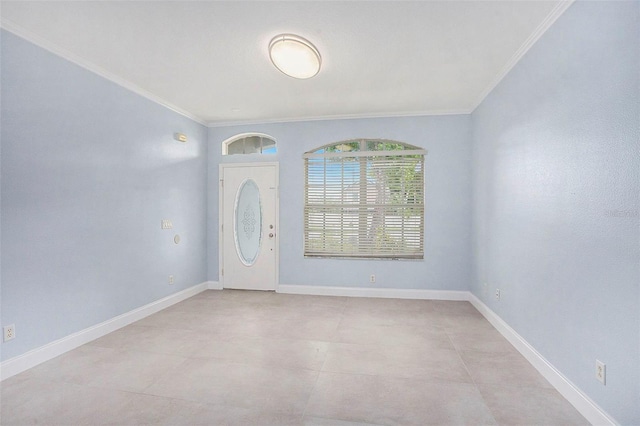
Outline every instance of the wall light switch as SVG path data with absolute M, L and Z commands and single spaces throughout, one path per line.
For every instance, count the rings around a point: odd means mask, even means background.
M 604 385 L 606 385 L 606 365 L 602 362 L 598 360 L 596 360 L 596 379 L 599 381 Z
M 161 229 L 172 229 L 173 227 L 171 220 L 162 220 L 161 223 Z

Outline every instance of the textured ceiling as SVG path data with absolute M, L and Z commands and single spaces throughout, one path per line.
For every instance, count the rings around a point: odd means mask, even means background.
M 208 124 L 279 121 L 317 118 L 454 113 L 470 113 L 528 48 L 568 6 L 571 2 L 539 1 L 287 2 L 196 2 L 182 1 L 112 2 L 2 1 L 2 27 L 11 31 L 164 104 Z M 267 44 L 273 36 L 284 32 L 298 34 L 312 41 L 321 52 L 323 63 L 319 74 L 310 80 L 295 80 L 280 73 L 268 60 Z

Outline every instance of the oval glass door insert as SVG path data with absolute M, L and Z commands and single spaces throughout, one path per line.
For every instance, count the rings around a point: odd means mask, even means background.
M 236 249 L 239 258 L 244 265 L 249 266 L 254 264 L 258 256 L 261 244 L 262 224 L 262 214 L 260 202 L 260 195 L 258 185 L 251 179 L 246 179 L 239 187 L 236 197 L 234 212 L 234 229 Z

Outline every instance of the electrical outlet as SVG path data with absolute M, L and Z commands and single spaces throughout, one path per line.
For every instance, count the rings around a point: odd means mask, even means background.
M 376 276 L 373 274 L 371 274 L 370 277 L 370 283 L 375 283 L 376 281 Z
M 598 360 L 596 360 L 596 379 L 602 383 L 604 385 L 606 385 L 606 364 Z
M 496 300 L 500 301 L 501 297 L 500 289 L 497 288 L 495 292 L 495 296 Z
M 170 285 L 173 285 L 174 283 L 174 277 L 173 275 L 169 275 L 168 281 Z
M 16 325 L 12 324 L 3 327 L 4 334 L 3 339 L 4 342 L 11 340 L 15 338 L 15 326 Z

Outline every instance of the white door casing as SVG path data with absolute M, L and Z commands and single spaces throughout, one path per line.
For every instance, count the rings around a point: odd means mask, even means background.
M 219 246 L 220 282 L 224 288 L 255 290 L 277 290 L 278 266 L 278 163 L 265 162 L 243 164 L 220 164 L 220 208 Z

